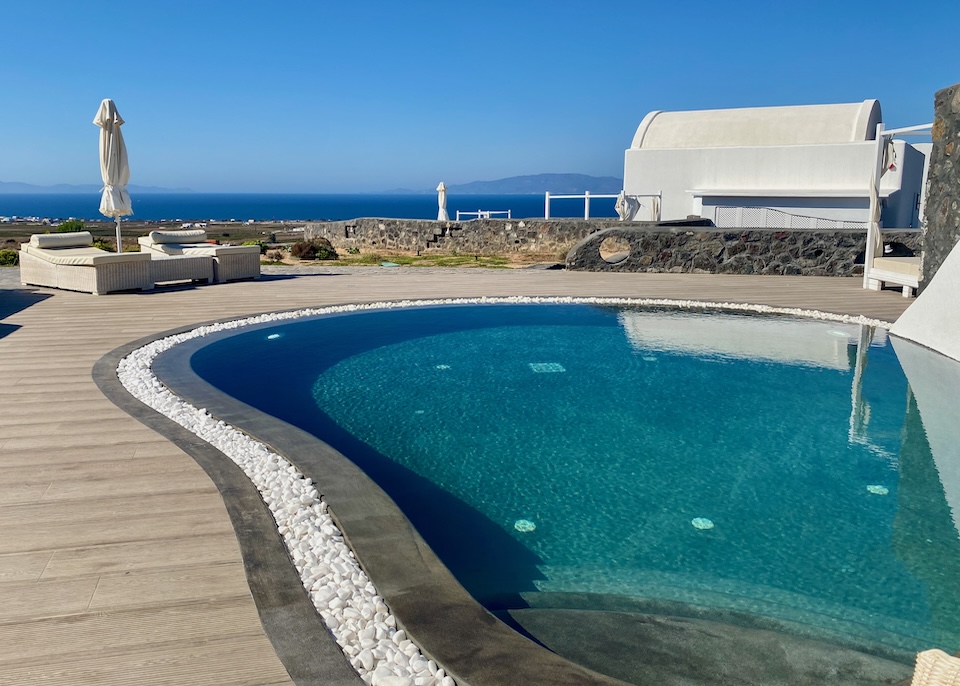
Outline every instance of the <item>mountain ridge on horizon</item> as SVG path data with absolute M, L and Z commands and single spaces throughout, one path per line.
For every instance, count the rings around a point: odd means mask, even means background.
M 516 176 L 493 180 L 475 181 L 462 184 L 451 184 L 447 186 L 448 193 L 462 195 L 520 195 L 552 193 L 557 194 L 581 194 L 587 191 L 596 194 L 617 194 L 622 188 L 622 179 L 617 177 L 600 177 L 582 174 L 552 173 Z M 20 182 L 0 181 L 0 194 L 61 194 L 100 193 L 102 185 L 88 184 L 65 184 L 39 185 Z M 171 188 L 131 184 L 127 187 L 133 193 L 195 193 L 191 188 Z M 435 189 L 418 190 L 402 188 L 379 192 L 362 192 L 357 195 L 385 194 L 412 195 L 427 195 L 435 193 Z
M 540 174 L 515 176 L 495 180 L 477 181 L 461 184 L 447 184 L 447 193 L 467 195 L 483 195 L 542 194 L 546 192 L 557 194 L 581 194 L 587 191 L 599 194 L 618 194 L 622 188 L 622 179 L 617 177 L 600 177 L 582 174 L 566 173 L 544 173 Z M 436 190 L 423 191 L 408 189 L 395 189 L 389 193 L 408 194 L 432 193 Z

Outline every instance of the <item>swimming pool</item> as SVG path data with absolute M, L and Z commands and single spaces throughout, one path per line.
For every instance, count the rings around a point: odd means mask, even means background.
M 960 544 L 917 405 L 883 331 L 831 322 L 810 323 L 743 315 L 694 315 L 569 305 L 432 308 L 323 318 L 235 334 L 196 351 L 191 362 L 198 375 L 241 401 L 319 436 L 356 462 L 387 491 L 464 586 L 484 605 L 523 626 L 530 609 L 650 613 L 759 628 L 848 647 L 906 662 L 916 649 L 955 645 L 958 629 L 953 576 Z M 263 370 L 256 378 L 236 371 L 247 365 Z

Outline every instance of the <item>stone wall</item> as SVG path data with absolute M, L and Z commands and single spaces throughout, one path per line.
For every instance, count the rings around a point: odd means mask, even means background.
M 498 219 L 443 222 L 424 220 L 369 218 L 359 218 L 354 220 L 308 223 L 305 228 L 305 238 L 326 237 L 339 252 L 354 248 L 364 252 L 395 251 L 414 254 L 432 252 L 489 255 L 517 252 L 550 255 L 561 261 L 568 250 L 580 240 L 591 233 L 618 223 L 616 219 L 546 219 L 539 218 L 516 220 Z M 630 225 L 643 226 L 649 223 L 631 223 Z
M 570 270 L 636 272 L 672 272 L 836 276 L 862 275 L 866 235 L 862 230 L 806 231 L 799 230 L 785 231 L 772 229 L 642 228 L 617 227 L 598 232 L 582 240 L 568 255 L 565 266 Z M 920 232 L 884 232 L 884 242 L 894 246 L 894 254 L 908 254 L 919 249 Z
M 929 163 L 928 182 L 925 211 L 925 225 L 923 231 L 923 253 L 921 261 L 920 291 L 927 285 L 947 256 L 960 239 L 960 83 L 939 91 L 935 95 L 932 137 L 933 146 Z
M 305 227 L 305 238 L 326 237 L 340 253 L 355 249 L 365 252 L 427 254 L 431 252 L 488 255 L 521 252 L 548 256 L 573 270 L 823 275 L 847 276 L 861 274 L 866 232 L 854 230 L 820 231 L 739 230 L 655 225 L 649 222 L 621 223 L 614 219 L 573 219 L 473 220 L 465 222 L 372 218 L 360 218 L 346 221 L 308 223 Z M 919 252 L 920 232 L 884 233 L 884 240 Z M 625 253 L 614 260 L 607 254 L 606 243 L 601 257 L 601 244 L 607 238 L 622 240 L 622 247 L 611 250 Z

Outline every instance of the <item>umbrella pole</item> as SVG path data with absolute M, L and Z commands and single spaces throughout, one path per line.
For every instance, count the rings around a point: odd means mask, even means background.
M 116 252 L 118 253 L 122 252 L 121 241 L 120 219 L 118 216 L 116 219 L 116 243 L 117 247 Z

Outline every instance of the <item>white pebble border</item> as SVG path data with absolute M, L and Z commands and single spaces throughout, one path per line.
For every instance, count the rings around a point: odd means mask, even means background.
M 160 354 L 185 341 L 223 331 L 238 329 L 251 325 L 300 319 L 308 316 L 439 305 L 496 304 L 583 304 L 730 310 L 789 315 L 830 321 L 888 327 L 888 323 L 859 316 L 838 315 L 810 310 L 744 304 L 662 299 L 591 297 L 526 297 L 516 296 L 399 301 L 333 306 L 267 314 L 209 325 L 161 339 L 133 351 L 120 362 L 117 371 L 120 382 L 134 397 L 182 426 L 221 451 L 241 467 L 259 491 L 274 518 L 311 600 L 362 680 L 374 686 L 455 686 L 454 679 L 432 660 L 426 658 L 400 627 L 344 540 L 311 479 L 265 445 L 171 393 L 151 371 L 153 360 Z

